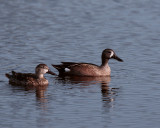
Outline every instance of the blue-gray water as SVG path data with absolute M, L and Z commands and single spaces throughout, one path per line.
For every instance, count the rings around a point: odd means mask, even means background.
M 160 0 L 154 0 L 80 0 L 33 0 L 7 0 L 0 3 L 0 65 L 1 69 L 0 76 L 0 127 L 5 128 L 59 128 L 152 128 L 159 128 L 160 124 L 160 79 L 159 81 L 160 72 Z M 112 70 L 111 78 L 91 78 L 87 79 L 83 78 L 60 78 L 56 76 L 45 75 L 50 82 L 48 87 L 30 90 L 22 87 L 14 86 L 9 85 L 5 73 L 9 72 L 13 70 L 20 72 L 33 72 L 36 65 L 40 63 L 44 63 L 48 65 L 52 71 L 59 73 L 50 64 L 58 64 L 62 61 L 89 62 L 96 64 L 101 64 L 101 52 L 106 48 L 110 48 L 114 49 L 118 56 L 122 58 L 125 62 L 121 63 L 115 60 L 110 60 L 109 64 Z

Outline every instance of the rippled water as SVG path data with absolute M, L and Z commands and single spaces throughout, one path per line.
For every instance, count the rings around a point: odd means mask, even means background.
M 52 127 L 61 128 L 67 127 L 68 128 L 104 128 L 108 127 L 113 128 L 148 128 L 152 127 L 157 128 L 160 126 L 159 118 L 160 120 L 160 79 L 159 81 L 160 71 L 159 65 L 160 63 L 160 23 L 160 0 L 136 0 L 132 1 L 118 0 L 80 0 L 82 1 L 71 0 L 67 1 L 63 0 L 13 0 L 7 1 L 1 1 L 0 8 L 1 15 L 0 16 L 0 63 L 1 69 L 0 76 L 0 121 L 0 127 L 7 128 L 15 128 L 19 127 L 24 128 L 30 127 L 31 128 L 48 128 Z M 59 73 L 50 64 L 58 64 L 62 61 L 89 62 L 96 64 L 101 64 L 100 56 L 102 51 L 106 48 L 110 48 L 114 49 L 118 56 L 124 60 L 123 64 L 113 60 L 109 62 L 112 72 L 111 77 L 99 78 L 84 78 L 70 77 L 60 78 L 56 76 L 52 76 L 45 74 L 50 83 L 48 87 L 32 89 L 9 85 L 5 73 L 9 72 L 13 70 L 21 72 L 33 72 L 36 65 L 40 63 L 46 63 L 54 72 Z

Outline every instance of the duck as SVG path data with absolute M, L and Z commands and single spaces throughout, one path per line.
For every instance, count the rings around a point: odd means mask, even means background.
M 59 74 L 59 76 L 67 76 L 65 75 L 72 76 L 92 76 L 96 77 L 103 76 L 110 76 L 111 72 L 111 70 L 108 64 L 108 62 L 110 59 L 114 59 L 120 62 L 123 62 L 123 60 L 117 56 L 115 52 L 111 49 L 104 49 L 102 52 L 101 58 L 102 62 L 100 66 L 90 63 L 84 63 L 68 62 L 61 62 L 61 64 L 60 65 L 56 65 L 52 64 L 52 66 L 58 70 Z
M 6 73 L 5 76 L 9 79 L 9 83 L 15 85 L 31 86 L 40 86 L 47 85 L 49 84 L 48 80 L 44 77 L 44 74 L 49 73 L 47 74 L 56 75 L 54 72 L 50 71 L 48 66 L 45 64 L 40 64 L 38 65 L 37 65 L 35 69 L 35 73 L 19 73 L 18 71 L 18 73 L 14 71 L 11 72 L 11 75 L 10 73 Z

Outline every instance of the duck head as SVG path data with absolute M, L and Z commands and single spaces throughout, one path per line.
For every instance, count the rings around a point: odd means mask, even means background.
M 123 60 L 117 56 L 113 50 L 111 49 L 105 49 L 102 53 L 102 62 L 103 60 L 116 59 L 118 61 L 123 62 Z
M 50 68 L 45 64 L 41 64 L 37 65 L 37 66 L 35 70 L 36 75 L 41 76 L 42 76 L 46 73 L 53 75 L 57 75 L 48 69 Z

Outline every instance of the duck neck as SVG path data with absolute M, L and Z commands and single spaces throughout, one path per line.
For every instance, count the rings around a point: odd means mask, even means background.
M 36 77 L 40 79 L 43 78 L 44 78 L 44 74 L 40 73 L 41 72 L 36 72 Z
M 108 61 L 110 60 L 102 58 L 102 62 L 101 66 L 104 67 L 108 66 Z

